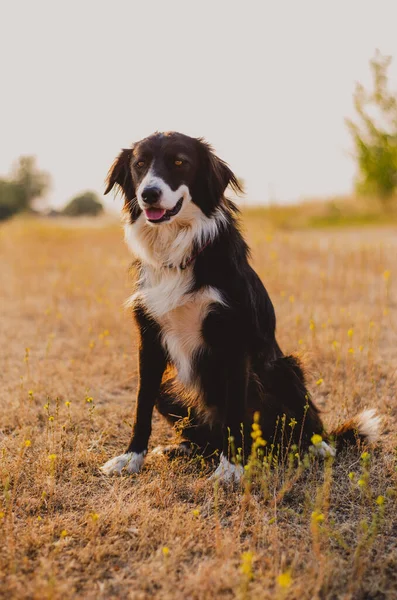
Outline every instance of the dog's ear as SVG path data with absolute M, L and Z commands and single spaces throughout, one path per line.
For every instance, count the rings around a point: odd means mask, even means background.
M 107 186 L 104 193 L 105 195 L 109 193 L 116 184 L 119 187 L 123 194 L 126 202 L 132 201 L 135 196 L 135 189 L 131 172 L 131 161 L 133 149 L 123 149 L 115 160 L 110 169 L 106 181 Z
M 225 190 L 229 186 L 237 193 L 243 193 L 243 189 L 236 176 L 225 162 L 215 155 L 211 146 L 199 137 L 200 168 L 197 175 L 196 190 L 200 197 L 200 206 L 204 206 L 204 212 L 208 215 L 219 205 L 224 195 Z

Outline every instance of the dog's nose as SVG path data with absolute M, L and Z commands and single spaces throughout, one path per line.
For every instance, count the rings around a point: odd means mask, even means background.
M 155 187 L 147 187 L 143 190 L 142 195 L 142 197 L 146 204 L 152 205 L 152 204 L 156 203 L 159 199 L 161 194 L 161 190 L 159 188 Z

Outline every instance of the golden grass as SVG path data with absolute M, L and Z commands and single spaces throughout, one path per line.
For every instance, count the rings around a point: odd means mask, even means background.
M 207 481 L 210 468 L 199 459 L 168 461 L 161 457 L 149 457 L 141 475 L 108 479 L 97 469 L 108 458 L 124 450 L 129 437 L 137 379 L 136 337 L 130 316 L 121 306 L 129 294 L 128 257 L 119 225 L 98 221 L 73 227 L 65 221 L 14 220 L 0 226 L 0 242 L 2 362 L 0 443 L 2 496 L 0 507 L 0 598 L 115 598 L 208 599 L 219 598 L 304 599 L 325 598 L 380 599 L 397 597 L 397 501 L 395 453 L 397 337 L 397 230 L 391 228 L 315 231 L 271 232 L 260 214 L 247 213 L 245 224 L 256 267 L 274 302 L 278 318 L 278 339 L 284 351 L 302 354 L 314 399 L 323 410 L 325 422 L 331 427 L 367 406 L 377 408 L 384 418 L 384 434 L 381 450 L 368 449 L 369 455 L 350 454 L 333 461 L 287 466 L 256 477 L 250 487 L 231 490 Z M 152 446 L 173 439 L 170 429 L 156 415 Z
M 250 206 L 246 208 L 246 213 L 252 218 L 256 217 L 265 222 L 269 228 L 289 230 L 308 228 L 360 227 L 390 225 L 397 226 L 397 209 L 392 207 L 386 212 L 378 200 L 352 197 L 342 197 L 317 200 L 309 200 L 294 204 L 281 204 L 272 203 L 266 206 Z

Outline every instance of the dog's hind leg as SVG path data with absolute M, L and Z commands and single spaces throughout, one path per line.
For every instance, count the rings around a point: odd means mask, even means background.
M 263 413 L 260 409 L 262 430 L 266 440 L 272 440 L 274 435 L 282 445 L 290 440 L 299 446 L 303 451 L 308 449 L 311 443 L 311 439 L 314 434 L 324 435 L 324 430 L 319 411 L 312 401 L 307 390 L 303 371 L 297 358 L 293 356 L 283 356 L 266 365 L 261 375 L 262 391 Z M 286 419 L 284 428 L 281 420 L 284 414 Z M 279 433 L 275 432 L 277 422 L 279 426 Z
M 203 422 L 197 410 L 188 406 L 182 399 L 178 399 L 177 390 L 173 390 L 173 381 L 163 384 L 158 398 L 155 405 L 158 411 L 175 429 L 181 433 L 183 440 L 180 444 L 161 448 L 159 447 L 155 449 L 156 453 L 164 453 L 169 455 L 184 454 L 190 454 L 195 450 L 207 457 L 221 450 L 222 446 L 222 431 L 221 426 L 217 424 L 211 425 Z

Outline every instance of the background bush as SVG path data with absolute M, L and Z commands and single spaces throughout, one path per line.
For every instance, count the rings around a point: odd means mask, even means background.
M 103 206 L 95 193 L 91 191 L 86 192 L 77 196 L 70 201 L 66 206 L 62 212 L 63 215 L 76 217 L 85 215 L 96 216 L 103 212 Z

